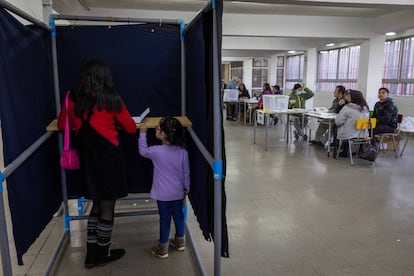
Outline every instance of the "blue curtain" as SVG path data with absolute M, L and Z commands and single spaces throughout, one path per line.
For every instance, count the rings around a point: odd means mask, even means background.
M 180 115 L 181 111 L 181 63 L 179 29 L 178 25 L 158 24 L 142 24 L 138 25 L 96 26 L 57 27 L 57 43 L 60 89 L 62 101 L 67 90 L 75 90 L 79 84 L 81 69 L 84 62 L 91 58 L 97 58 L 106 62 L 110 67 L 116 87 L 132 116 L 140 115 L 146 108 L 150 107 L 150 117 L 172 115 Z M 121 133 L 121 144 L 126 155 L 129 192 L 134 193 L 150 191 L 152 180 L 152 164 L 150 160 L 142 157 L 138 154 L 137 135 Z M 78 172 L 72 171 L 67 174 L 69 196 L 75 198 L 83 196 L 82 184 Z M 149 146 L 160 142 L 155 137 L 154 130 L 149 130 L 148 135 Z
M 51 79 L 50 36 L 47 31 L 31 26 L 24 26 L 4 10 L 0 8 L 0 114 L 5 166 L 12 161 L 37 139 L 45 133 L 46 126 L 56 117 L 53 90 Z M 22 256 L 36 239 L 51 219 L 62 201 L 60 183 L 59 162 L 57 136 L 54 135 L 11 175 L 7 179 L 7 188 L 18 262 L 22 265 Z
M 207 148 L 211 154 L 214 152 L 214 137 L 213 116 L 214 112 L 213 103 L 213 87 L 221 87 L 221 71 L 218 79 L 219 83 L 215 83 L 213 77 L 213 54 L 212 50 L 213 40 L 213 11 L 210 4 L 190 23 L 185 33 L 186 43 L 186 71 L 187 103 L 187 114 L 193 123 L 194 130 Z M 209 165 L 204 159 L 194 145 L 191 142 L 190 147 L 193 156 L 191 174 L 197 176 L 192 178 L 190 200 L 206 240 L 214 239 L 214 183 L 212 170 Z M 225 178 L 223 178 L 222 203 L 222 242 L 221 255 L 224 257 L 229 257 L 229 249 L 226 213 L 226 205 Z M 217 32 L 217 38 L 219 53 L 217 62 L 221 70 L 221 37 L 222 13 L 223 1 L 215 1 L 217 5 L 216 17 L 218 29 Z M 223 175 L 226 176 L 226 159 L 223 127 L 221 124 L 222 140 Z

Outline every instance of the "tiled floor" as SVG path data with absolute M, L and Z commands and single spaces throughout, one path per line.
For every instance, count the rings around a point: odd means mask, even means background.
M 230 245 L 230 259 L 222 259 L 222 275 L 394 275 L 414 275 L 414 142 L 410 142 L 402 158 L 394 158 L 393 152 L 380 153 L 374 164 L 361 160 L 355 160 L 355 166 L 350 166 L 347 159 L 335 160 L 327 157 L 326 152 L 319 147 L 305 144 L 302 150 L 296 141 L 288 144 L 281 140 L 284 131 L 280 125 L 271 128 L 269 150 L 264 152 L 264 128 L 258 128 L 257 145 L 252 144 L 253 129 L 236 122 L 225 121 L 227 164 L 226 188 L 228 199 L 227 215 Z M 123 259 L 104 267 L 87 270 L 83 268 L 85 229 L 85 222 L 72 222 L 72 238 L 54 272 L 57 275 L 197 275 L 190 250 L 183 252 L 172 252 L 167 260 L 160 260 L 151 256 L 150 248 L 158 236 L 158 218 L 154 216 L 117 218 L 114 233 L 114 245 L 127 248 L 127 254 Z M 56 218 L 25 257 L 26 265 L 15 270 L 15 275 L 42 275 L 62 227 L 61 218 Z M 189 222 L 208 274 L 213 275 L 213 245 L 204 241 L 190 210 Z M 155 206 L 153 202 L 137 201 L 126 201 L 118 204 L 118 209 L 132 209 L 151 208 Z

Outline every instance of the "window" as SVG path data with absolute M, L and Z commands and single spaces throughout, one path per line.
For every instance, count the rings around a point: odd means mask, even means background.
M 230 78 L 234 77 L 238 77 L 240 81 L 241 82 L 242 82 L 243 76 L 243 62 L 232 62 L 231 65 L 231 70 Z
M 268 82 L 268 60 L 266 59 L 254 59 L 253 61 L 252 76 L 252 95 L 256 95 L 263 91 L 263 84 Z
M 318 55 L 317 90 L 322 91 L 333 91 L 337 85 L 342 85 L 349 89 L 356 89 L 357 85 L 359 64 L 360 46 L 345 47 L 347 48 L 334 49 L 326 51 L 320 51 Z
M 390 94 L 401 96 L 414 96 L 414 37 L 408 37 L 385 42 L 385 56 L 383 76 L 383 86 L 388 88 L 390 90 Z
M 276 76 L 276 84 L 280 86 L 282 90 L 283 86 L 284 82 L 284 56 L 278 56 L 277 59 Z
M 299 83 L 303 83 L 304 67 L 304 54 L 299 55 L 289 56 L 286 59 L 286 70 L 285 75 L 286 79 L 285 88 L 289 89 L 293 89 L 294 84 Z

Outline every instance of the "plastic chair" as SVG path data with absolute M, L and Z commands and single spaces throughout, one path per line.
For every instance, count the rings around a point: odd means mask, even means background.
M 373 136 L 373 130 L 376 126 L 376 118 L 361 118 L 356 121 L 356 129 L 360 131 L 359 132 L 358 137 L 346 139 L 339 139 L 339 144 L 338 149 L 336 155 L 336 159 L 338 159 L 340 151 L 341 148 L 344 141 L 348 141 L 348 149 L 349 153 L 348 153 L 350 161 L 350 164 L 353 165 L 353 160 L 352 145 L 359 145 L 359 148 L 362 144 L 366 144 L 370 143 Z
M 385 153 L 385 149 L 383 145 L 383 140 L 391 138 L 392 140 L 394 149 L 395 157 L 398 158 L 397 145 L 395 141 L 396 138 L 399 138 L 400 132 L 400 125 L 403 119 L 403 115 L 402 114 L 398 114 L 397 125 L 397 127 L 394 133 L 382 133 L 375 135 L 375 138 L 380 141 L 379 142 L 377 146 L 377 150 L 379 151 L 381 147 L 383 151 L 383 153 Z

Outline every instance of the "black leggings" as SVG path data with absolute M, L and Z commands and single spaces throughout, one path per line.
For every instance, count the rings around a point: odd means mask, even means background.
M 90 213 L 90 217 L 96 217 L 102 220 L 113 222 L 114 218 L 114 214 L 115 200 L 93 200 L 93 204 L 92 209 Z

